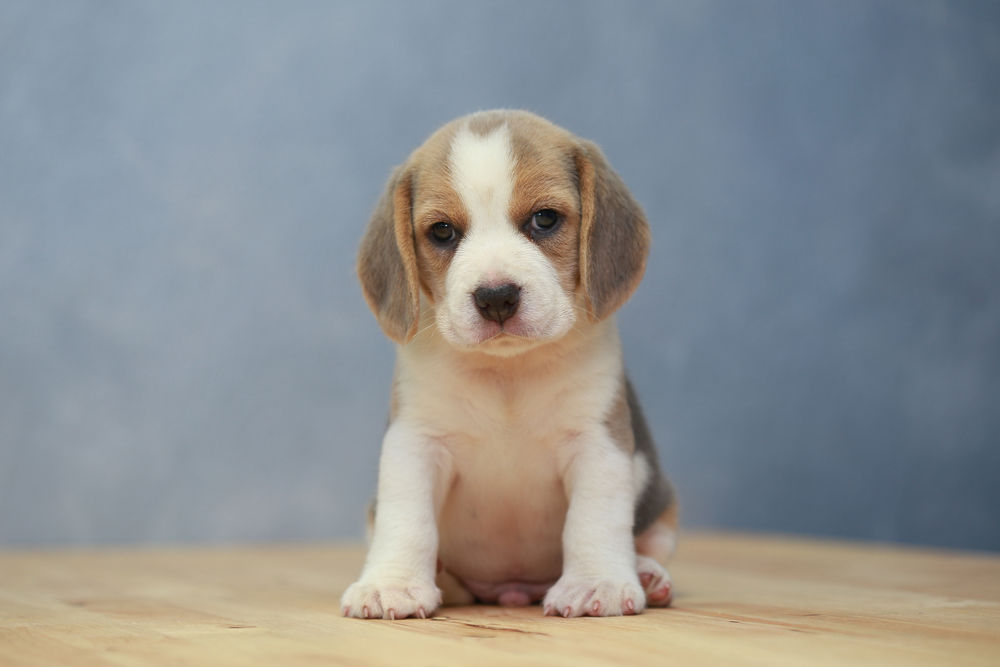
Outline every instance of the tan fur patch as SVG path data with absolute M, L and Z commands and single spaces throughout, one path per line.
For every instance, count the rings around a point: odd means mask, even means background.
M 546 122 L 532 123 L 519 119 L 510 122 L 512 147 L 516 163 L 514 195 L 511 205 L 510 216 L 513 223 L 520 227 L 528 224 L 533 213 L 543 209 L 554 209 L 562 218 L 561 227 L 553 236 L 539 240 L 538 244 L 557 270 L 562 288 L 572 294 L 579 284 L 580 204 L 578 181 L 573 162 L 574 141 L 567 132 Z
M 677 503 L 673 501 L 655 521 L 655 522 L 634 539 L 637 553 L 651 557 L 662 565 L 666 565 L 672 556 L 676 547 L 676 538 L 679 516 L 679 511 Z
M 446 125 L 428 139 L 410 158 L 415 174 L 413 224 L 420 286 L 432 304 L 443 295 L 445 277 L 453 252 L 435 245 L 430 238 L 430 229 L 436 222 L 447 222 L 455 226 L 459 233 L 465 233 L 468 228 L 468 214 L 458 194 L 451 185 L 448 157 L 452 140 L 459 126 L 460 119 Z
M 492 133 L 495 129 L 508 120 L 511 114 L 503 110 L 493 110 L 474 114 L 467 119 L 469 130 L 480 136 L 486 136 Z
M 447 222 L 453 225 L 459 234 L 465 234 L 468 229 L 467 213 L 458 195 L 447 183 L 447 176 L 444 168 L 431 172 L 425 171 L 422 178 L 414 218 L 414 231 L 415 245 L 418 263 L 420 284 L 431 303 L 435 303 L 443 296 L 446 273 L 454 253 L 453 249 L 440 247 L 431 240 L 430 231 L 433 225 L 439 222 Z
M 635 451 L 635 439 L 632 424 L 632 415 L 628 403 L 626 390 L 624 382 L 622 382 L 611 409 L 605 420 L 605 424 L 613 442 L 624 451 L 631 454 Z

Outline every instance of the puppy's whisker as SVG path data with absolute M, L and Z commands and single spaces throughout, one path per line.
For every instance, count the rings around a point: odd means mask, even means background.
M 590 318 L 596 321 L 597 317 L 593 310 L 583 305 L 573 304 L 574 310 L 579 314 L 585 315 Z
M 432 329 L 436 326 L 436 323 L 432 321 L 432 322 L 425 326 L 421 328 L 414 334 L 413 338 L 414 340 L 424 333 Z

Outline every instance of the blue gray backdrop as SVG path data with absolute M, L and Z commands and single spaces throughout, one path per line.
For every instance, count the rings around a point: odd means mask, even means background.
M 0 545 L 25 545 L 358 538 L 375 477 L 393 354 L 363 302 L 352 271 L 358 238 L 389 170 L 438 125 L 460 114 L 490 107 L 526 107 L 599 142 L 655 224 L 655 243 L 645 283 L 620 315 L 629 366 L 682 499 L 684 524 L 1000 549 L 1000 7 L 994 2 L 867 1 L 597 2 L 62 2 L 6 0 L 0 7 Z

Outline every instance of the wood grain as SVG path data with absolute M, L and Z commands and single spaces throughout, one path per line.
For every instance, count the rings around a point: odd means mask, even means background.
M 360 569 L 364 551 L 356 546 L 291 546 L 79 551 L 25 551 L 0 553 L 0 665 L 149 664 L 270 665 L 344 664 L 349 665 L 637 665 L 753 664 L 758 665 L 1000 665 L 1000 556 L 771 537 L 707 534 L 685 536 L 672 570 L 676 586 L 675 607 L 633 617 L 609 619 L 543 618 L 538 607 L 515 609 L 484 606 L 441 609 L 433 620 L 365 621 L 340 618 L 337 598 Z

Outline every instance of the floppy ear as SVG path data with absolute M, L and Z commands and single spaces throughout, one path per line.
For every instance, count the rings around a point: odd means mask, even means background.
M 415 333 L 419 317 L 419 287 L 411 217 L 412 199 L 412 179 L 404 167 L 398 167 L 391 176 L 370 220 L 360 246 L 357 269 L 366 301 L 374 313 L 379 324 L 388 337 L 401 344 L 407 342 Z
M 595 319 L 600 320 L 617 310 L 631 295 L 642 278 L 650 243 L 649 225 L 641 208 L 631 195 L 622 180 L 613 170 L 596 144 L 582 139 L 576 158 L 581 200 L 580 269 L 582 287 L 590 303 L 591 312 Z

